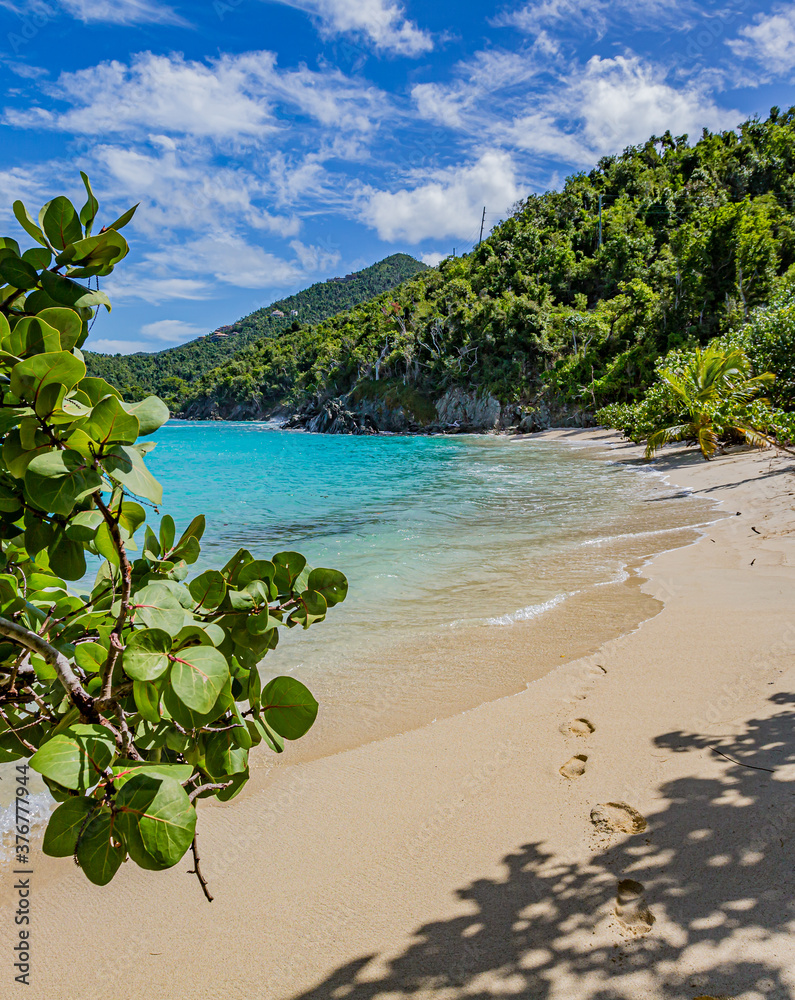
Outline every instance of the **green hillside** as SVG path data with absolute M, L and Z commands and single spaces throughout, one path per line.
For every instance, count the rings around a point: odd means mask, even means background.
M 85 356 L 89 374 L 102 377 L 114 384 L 130 399 L 138 399 L 150 394 L 160 395 L 173 409 L 179 407 L 190 382 L 232 357 L 243 348 L 264 337 L 272 337 L 308 324 L 316 324 L 343 310 L 349 309 L 390 289 L 426 269 L 426 265 L 405 254 L 395 254 L 359 272 L 315 284 L 304 290 L 258 310 L 235 323 L 189 343 L 160 352 L 113 356 L 86 352 Z M 273 315 L 280 311 L 284 316 Z
M 282 333 L 248 347 L 192 385 L 186 411 L 201 417 L 212 400 L 222 415 L 239 402 L 256 400 L 261 410 L 281 404 L 308 409 L 325 399 L 345 396 L 346 405 L 377 397 L 399 403 L 422 424 L 430 421 L 434 402 L 450 388 L 494 396 L 502 403 L 557 412 L 594 411 L 608 403 L 635 400 L 654 377 L 654 362 L 672 348 L 703 343 L 741 328 L 756 307 L 768 303 L 795 259 L 795 108 L 785 114 L 774 108 L 766 121 L 751 119 L 734 131 L 704 134 L 696 143 L 669 133 L 601 160 L 591 172 L 571 175 L 561 191 L 531 196 L 472 253 L 418 274 L 395 291 L 316 325 Z M 599 198 L 602 202 L 602 243 L 599 238 Z

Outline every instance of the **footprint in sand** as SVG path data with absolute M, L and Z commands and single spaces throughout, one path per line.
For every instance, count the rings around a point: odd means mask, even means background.
M 648 933 L 652 928 L 655 918 L 646 904 L 643 884 L 628 878 L 619 882 L 617 893 L 617 899 L 614 913 L 623 931 L 633 936 L 640 936 Z
M 608 836 L 617 832 L 633 835 L 644 832 L 648 826 L 644 817 L 629 804 L 621 802 L 612 802 L 597 805 L 591 810 L 590 819 L 598 833 Z
M 572 780 L 582 776 L 585 772 L 588 759 L 587 755 L 575 755 L 565 764 L 559 769 L 559 773 L 567 779 Z
M 563 735 L 571 736 L 586 737 L 594 733 L 595 727 L 588 719 L 580 718 L 569 723 L 565 723 L 559 728 Z

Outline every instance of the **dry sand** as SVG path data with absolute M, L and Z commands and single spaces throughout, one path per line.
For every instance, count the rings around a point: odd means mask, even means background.
M 568 664 L 517 694 L 409 733 L 299 765 L 260 763 L 257 790 L 228 806 L 201 809 L 202 856 L 217 901 L 206 905 L 185 862 L 169 873 L 152 875 L 127 865 L 108 889 L 94 889 L 69 863 L 41 859 L 34 880 L 33 985 L 23 993 L 30 998 L 230 1000 L 376 1000 L 518 997 L 542 1000 L 690 1000 L 699 996 L 778 1000 L 795 996 L 795 657 L 793 464 L 768 453 L 735 453 L 707 463 L 678 451 L 657 464 L 669 474 L 672 493 L 685 486 L 722 502 L 718 520 L 698 543 L 654 558 L 644 589 L 665 604 L 656 617 L 584 660 Z M 574 440 L 616 441 L 598 433 L 563 432 Z M 11 996 L 10 943 L 1 992 Z M 7 940 L 14 931 L 6 895 L 3 908 Z M 637 452 L 621 444 L 617 453 L 631 459 Z

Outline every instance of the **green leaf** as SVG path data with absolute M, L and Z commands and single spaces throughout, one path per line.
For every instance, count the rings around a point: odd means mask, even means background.
M 223 601 L 226 595 L 226 583 L 221 573 L 215 570 L 207 570 L 188 584 L 191 595 L 199 606 L 211 610 L 216 609 Z
M 89 815 L 99 806 L 95 801 L 82 797 L 71 797 L 55 809 L 49 820 L 43 842 L 43 852 L 52 857 L 69 857 L 74 855 L 77 844 L 78 836 L 85 825 Z
M 51 245 L 57 249 L 63 250 L 67 245 L 79 241 L 83 238 L 83 232 L 78 214 L 71 202 L 65 197 L 59 196 L 48 203 L 41 212 L 39 222 Z
M 126 852 L 117 828 L 117 821 L 109 807 L 103 806 L 95 817 L 91 819 L 79 839 L 75 856 L 88 879 L 93 883 L 100 886 L 107 885 L 112 879 L 126 856 Z
M 118 390 L 102 378 L 94 377 L 86 377 L 81 380 L 77 386 L 78 390 L 86 394 L 89 399 L 92 406 L 96 405 L 104 398 L 109 395 L 113 395 L 117 398 L 121 399 L 121 395 Z
M 58 535 L 49 550 L 49 559 L 51 568 L 67 580 L 75 581 L 81 579 L 86 573 L 87 565 L 83 545 L 72 540 L 62 531 Z
M 177 544 L 176 549 L 180 549 L 192 539 L 200 541 L 203 536 L 206 526 L 206 520 L 204 514 L 195 516 L 185 531 L 184 531 Z
M 102 515 L 99 511 L 93 510 L 78 513 L 71 519 L 66 529 L 66 535 L 74 541 L 83 543 L 90 542 L 95 538 L 97 530 L 104 522 Z
M 87 196 L 87 200 L 85 204 L 81 209 L 79 219 L 85 230 L 86 236 L 90 236 L 97 213 L 99 209 L 99 204 L 93 193 L 89 179 L 85 172 L 79 171 L 83 181 Z
M 115 755 L 115 742 L 111 733 L 101 725 L 77 725 L 69 727 L 63 734 L 55 736 L 42 746 L 30 759 L 31 768 L 68 789 L 83 791 L 97 783 Z
M 105 228 L 118 231 L 128 224 L 132 219 L 140 203 L 137 204 L 125 212 L 116 220 Z
M 176 780 L 156 775 L 143 773 L 135 775 L 124 784 L 116 797 L 120 827 L 130 848 L 131 855 L 137 864 L 141 864 L 135 848 L 140 847 L 157 865 L 170 868 L 181 859 L 189 848 L 195 834 L 196 814 L 184 789 Z
M 330 569 L 316 568 L 309 574 L 307 589 L 321 594 L 330 608 L 345 600 L 348 590 L 348 581 L 342 573 Z
M 108 649 L 97 642 L 80 642 L 75 649 L 75 659 L 78 665 L 87 673 L 93 673 L 100 674 L 108 657 Z
M 21 256 L 21 251 L 19 243 L 14 239 L 10 237 L 0 237 L 0 249 L 11 249 L 16 256 Z
M 300 575 L 306 565 L 306 558 L 299 553 L 289 551 L 276 554 L 272 560 L 276 568 L 275 582 L 279 588 L 279 593 L 288 593 L 294 582 Z
M 119 445 L 102 457 L 102 465 L 109 476 L 119 482 L 134 494 L 158 504 L 162 502 L 163 487 L 154 478 L 146 467 L 139 452 L 129 446 Z
M 28 401 L 34 408 L 39 416 L 46 416 L 38 406 L 40 396 L 47 387 L 53 385 L 59 388 L 59 403 L 65 392 L 71 389 L 84 377 L 86 369 L 84 363 L 69 352 L 44 353 L 20 362 L 14 366 L 11 372 L 11 390 L 18 398 Z
M 162 720 L 160 708 L 160 694 L 158 688 L 151 682 L 134 681 L 133 692 L 136 707 L 143 718 L 154 725 L 158 725 Z
M 168 408 L 158 396 L 149 396 L 139 402 L 131 404 L 125 403 L 124 407 L 127 412 L 138 419 L 140 427 L 140 436 L 147 436 L 154 433 L 168 421 L 170 414 Z
M 52 259 L 52 253 L 48 248 L 31 248 L 25 251 L 22 255 L 22 259 L 33 266 L 38 272 L 50 266 Z
M 161 521 L 159 533 L 159 538 L 162 552 L 164 556 L 172 549 L 174 542 L 176 529 L 174 521 L 171 515 L 165 515 Z
M 285 676 L 275 678 L 268 683 L 262 693 L 262 705 L 265 721 L 279 734 L 289 740 L 300 739 L 312 726 L 318 714 L 318 703 L 306 687 L 299 680 Z
M 59 331 L 38 316 L 24 318 L 17 322 L 12 332 L 3 338 L 2 345 L 5 350 L 18 357 L 41 354 L 50 352 L 55 353 L 62 351 Z
M 45 291 L 54 302 L 76 308 L 90 308 L 97 305 L 105 305 L 107 312 L 111 311 L 110 301 L 104 292 L 89 289 L 67 278 L 48 270 L 44 270 L 40 276 L 41 284 Z
M 186 764 L 155 763 L 144 761 L 119 759 L 113 767 L 114 785 L 117 789 L 121 787 L 134 776 L 143 774 L 171 779 L 181 784 L 189 779 L 193 773 L 193 765 Z
M 275 567 L 273 562 L 262 560 L 255 560 L 241 567 L 237 581 L 237 587 L 241 589 L 245 589 L 247 585 L 255 581 L 269 581 L 273 580 L 275 573 Z
M 125 672 L 135 681 L 149 682 L 157 680 L 170 668 L 168 655 L 172 647 L 172 640 L 168 632 L 154 628 L 134 632 L 129 638 L 124 652 L 123 665 Z
M 80 422 L 79 427 L 96 442 L 103 447 L 109 443 L 120 444 L 132 444 L 136 441 L 139 434 L 139 423 L 137 418 L 127 412 L 121 401 L 114 396 L 108 396 L 95 405 L 92 410 L 90 416 Z
M 28 466 L 24 479 L 26 495 L 33 504 L 45 512 L 62 515 L 70 515 L 76 502 L 101 486 L 102 478 L 94 469 L 87 467 L 85 459 L 75 451 L 55 451 L 35 457 Z
M 35 288 L 39 281 L 38 271 L 29 263 L 21 258 L 8 257 L 0 260 L 0 279 L 14 288 L 29 290 Z
M 22 227 L 31 237 L 43 246 L 47 248 L 48 244 L 41 229 L 36 224 L 21 201 L 18 200 L 13 203 L 13 211 L 17 220 Z
M 37 314 L 37 318 L 56 330 L 60 337 L 60 350 L 65 351 L 72 351 L 78 344 L 82 335 L 83 326 L 81 318 L 74 310 L 64 307 L 53 307 L 43 310 Z
M 133 604 L 136 624 L 143 625 L 150 629 L 162 630 L 171 636 L 177 635 L 186 623 L 186 614 L 177 597 L 162 583 L 154 583 L 145 587 L 133 595 Z
M 135 532 L 146 520 L 146 513 L 143 507 L 133 501 L 129 501 L 125 500 L 122 504 L 121 513 L 119 520 L 120 527 L 126 531 L 131 537 Z
M 199 646 L 181 650 L 179 656 L 171 655 L 172 667 L 170 683 L 177 696 L 186 707 L 198 713 L 206 713 L 213 707 L 230 676 L 227 662 L 223 654 L 211 646 Z
M 226 731 L 212 734 L 206 740 L 205 766 L 208 773 L 216 781 L 245 771 L 248 766 L 248 751 L 237 746 L 230 729 Z

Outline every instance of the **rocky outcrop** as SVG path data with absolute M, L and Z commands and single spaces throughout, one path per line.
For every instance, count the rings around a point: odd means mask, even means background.
M 585 409 L 554 400 L 543 400 L 530 407 L 513 404 L 503 405 L 492 395 L 456 388 L 448 389 L 435 403 L 437 420 L 422 425 L 401 405 L 391 405 L 382 399 L 363 399 L 354 401 L 353 395 L 307 401 L 293 412 L 281 407 L 265 406 L 256 396 L 241 402 L 221 402 L 207 399 L 195 402 L 181 417 L 186 419 L 247 421 L 283 419 L 285 428 L 304 429 L 312 432 L 337 434 L 410 433 L 475 433 L 508 431 L 530 433 L 553 427 L 592 427 L 595 422 L 591 413 Z

